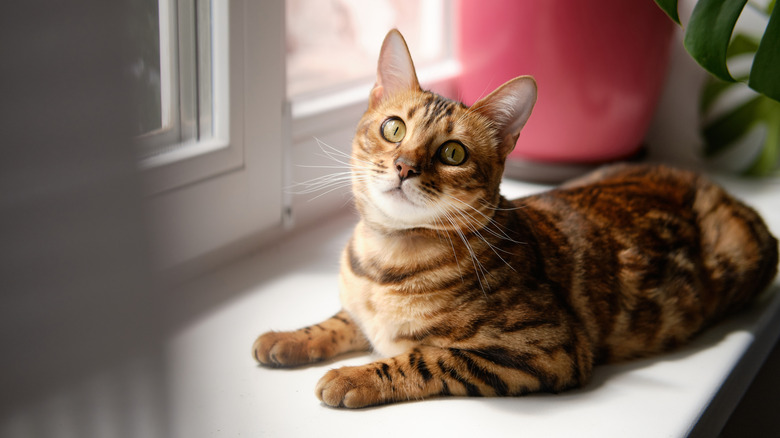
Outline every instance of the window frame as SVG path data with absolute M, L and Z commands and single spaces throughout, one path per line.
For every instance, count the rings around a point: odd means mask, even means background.
M 196 0 L 196 8 L 184 7 L 184 3 L 171 0 L 161 0 L 161 5 L 166 3 L 177 11 L 168 13 L 178 16 L 178 25 L 173 17 L 169 19 L 170 27 L 179 29 L 169 34 L 178 41 L 168 45 L 170 51 L 172 78 L 170 84 L 171 107 L 170 111 L 171 127 L 142 140 L 155 146 L 158 152 L 140 160 L 140 166 L 144 170 L 148 194 L 155 194 L 173 190 L 224 173 L 239 169 L 243 166 L 244 154 L 239 141 L 231 141 L 230 112 L 238 110 L 230 104 L 230 61 L 227 57 L 232 43 L 224 29 L 230 28 L 228 9 L 231 1 L 211 1 L 212 24 L 217 30 L 210 33 L 211 47 L 211 72 L 208 78 L 198 71 L 204 70 L 203 63 L 197 63 L 197 39 L 203 38 L 201 34 L 196 34 L 192 24 L 196 9 L 201 7 L 205 0 Z M 210 91 L 196 90 L 198 76 L 209 81 L 205 86 Z M 203 120 L 198 109 L 207 104 L 211 107 L 208 111 L 209 120 Z M 200 100 L 204 94 L 209 94 L 210 102 Z M 190 89 L 190 93 L 181 93 L 180 89 Z M 171 145 L 167 149 L 162 145 Z
M 189 270 L 208 259 L 221 258 L 234 247 L 255 244 L 263 239 L 263 234 L 282 228 L 283 210 L 282 191 L 285 165 L 283 152 L 286 142 L 284 43 L 284 0 L 272 0 L 258 2 L 247 0 L 213 1 L 213 60 L 214 137 L 205 141 L 194 141 L 185 147 L 143 161 L 152 239 L 156 266 L 163 270 Z
M 179 38 L 176 31 L 177 25 L 175 10 L 175 0 L 158 0 L 159 50 L 160 72 L 160 124 L 159 128 L 143 134 L 138 137 L 135 142 L 142 151 L 140 156 L 145 156 L 163 148 L 168 145 L 178 143 L 181 137 L 179 118 L 179 90 L 178 83 L 175 73 L 178 69 L 178 44 L 174 44 Z

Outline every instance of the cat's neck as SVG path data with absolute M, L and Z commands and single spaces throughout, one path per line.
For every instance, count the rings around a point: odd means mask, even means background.
M 361 226 L 378 240 L 404 241 L 410 244 L 433 243 L 445 243 L 451 246 L 449 242 L 453 239 L 459 240 L 468 239 L 475 235 L 496 234 L 485 229 L 489 228 L 502 227 L 502 223 L 507 221 L 507 216 L 513 216 L 516 207 L 504 197 L 499 195 L 495 203 L 496 208 L 482 211 L 468 212 L 461 216 L 461 220 L 454 223 L 443 219 L 439 221 L 435 227 L 409 227 L 389 226 L 378 220 L 372 215 L 367 215 L 361 208 Z
M 416 264 L 447 256 L 452 252 L 449 242 L 441 233 L 434 230 L 420 228 L 405 230 L 390 230 L 373 225 L 365 221 L 360 221 L 355 230 L 355 234 L 361 236 L 359 246 L 354 249 L 363 256 L 378 261 L 381 266 L 386 263 L 394 264 L 403 260 L 407 263 Z
M 439 240 L 442 236 L 442 231 L 423 227 L 407 228 L 393 228 L 363 219 L 360 223 L 360 225 L 368 237 L 378 242 L 402 242 L 406 245 L 432 244 Z
M 450 227 L 427 228 L 423 227 L 411 228 L 393 228 L 373 222 L 364 218 L 360 222 L 356 231 L 362 234 L 366 242 L 371 242 L 369 246 L 379 252 L 386 252 L 395 256 L 405 256 L 409 254 L 428 254 L 432 256 L 439 253 L 451 254 L 474 250 L 485 244 L 489 245 L 494 244 L 496 240 L 513 239 L 517 230 L 508 230 L 506 226 L 509 221 L 516 227 L 519 225 L 513 205 L 501 197 L 497 209 L 478 217 L 484 221 L 477 223 L 473 222 L 455 227 L 444 221 Z M 477 215 L 473 214 L 472 220 L 476 220 Z M 514 235 L 509 238 L 508 233 Z

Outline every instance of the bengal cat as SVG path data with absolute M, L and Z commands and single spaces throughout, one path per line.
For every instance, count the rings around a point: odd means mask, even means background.
M 556 392 L 586 384 L 594 365 L 651 355 L 677 346 L 722 317 L 740 309 L 771 282 L 778 266 L 777 242 L 756 213 L 701 176 L 689 172 L 645 165 L 617 165 L 545 193 L 511 201 L 498 194 L 504 165 L 536 100 L 536 83 L 530 76 L 514 78 L 471 107 L 421 89 L 406 44 L 398 31 L 390 31 L 382 46 L 376 83 L 354 139 L 352 159 L 354 200 L 361 218 L 342 255 L 340 279 L 342 310 L 327 321 L 292 332 L 269 332 L 257 338 L 252 355 L 264 366 L 289 367 L 324 360 L 346 352 L 372 350 L 385 358 L 366 365 L 329 370 L 316 386 L 316 395 L 327 405 L 352 408 L 436 396 L 514 396 L 536 391 Z

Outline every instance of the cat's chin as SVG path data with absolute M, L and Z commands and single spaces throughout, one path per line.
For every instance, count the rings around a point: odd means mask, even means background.
M 435 219 L 429 207 L 420 204 L 414 200 L 414 196 L 399 187 L 381 191 L 372 190 L 371 202 L 372 206 L 376 211 L 368 213 L 373 221 L 381 224 L 386 227 L 396 229 L 428 228 Z

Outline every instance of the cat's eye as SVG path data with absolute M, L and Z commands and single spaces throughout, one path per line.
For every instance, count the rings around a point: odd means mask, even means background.
M 388 141 L 394 143 L 398 143 L 402 141 L 405 136 L 406 130 L 405 123 L 401 119 L 393 117 L 388 119 L 384 121 L 381 127 L 381 132 L 383 137 Z
M 467 160 L 467 151 L 463 145 L 454 141 L 450 141 L 445 143 L 439 148 L 438 155 L 441 162 L 448 165 L 458 166 Z

